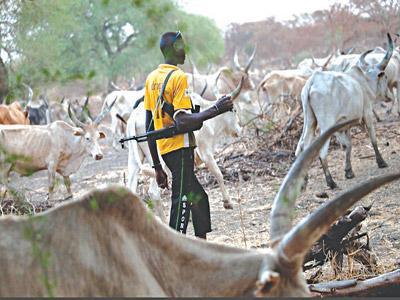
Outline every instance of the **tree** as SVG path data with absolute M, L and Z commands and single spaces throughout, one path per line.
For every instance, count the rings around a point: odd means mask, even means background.
M 130 78 L 134 75 L 147 73 L 157 65 L 162 59 L 158 46 L 159 36 L 164 31 L 180 29 L 192 50 L 190 54 L 201 62 L 209 59 L 215 60 L 222 55 L 223 44 L 221 35 L 213 22 L 206 18 L 189 15 L 179 10 L 172 0 L 127 0 L 111 1 L 79 0 L 36 0 L 22 3 L 21 10 L 17 24 L 16 44 L 21 51 L 21 58 L 17 64 L 17 70 L 22 76 L 37 84 L 42 84 L 57 81 L 65 82 L 76 79 L 81 79 L 99 84 L 113 80 L 120 76 Z

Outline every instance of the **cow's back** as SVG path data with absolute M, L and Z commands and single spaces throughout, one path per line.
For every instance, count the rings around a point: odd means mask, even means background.
M 352 119 L 361 118 L 362 116 L 364 104 L 364 96 L 360 84 L 350 76 L 341 72 L 327 71 L 316 71 L 309 80 L 312 80 L 312 84 L 309 88 L 308 96 L 308 100 L 316 116 L 319 116 L 319 119 L 324 119 L 329 120 L 334 123 L 344 117 L 347 119 Z

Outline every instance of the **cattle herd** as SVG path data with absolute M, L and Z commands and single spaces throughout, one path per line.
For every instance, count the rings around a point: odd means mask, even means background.
M 146 143 L 126 142 L 128 154 L 128 175 L 127 188 L 115 186 L 91 191 L 81 199 L 70 201 L 37 216 L 25 217 L 4 216 L 0 218 L 0 296 L 247 296 L 310 296 L 302 268 L 304 257 L 311 247 L 336 219 L 361 198 L 380 186 L 400 178 L 400 173 L 383 175 L 369 180 L 327 202 L 297 225 L 293 225 L 295 201 L 305 187 L 308 169 L 315 158 L 319 156 L 327 184 L 332 190 L 337 186 L 328 168 L 327 157 L 332 133 L 345 148 L 345 178 L 354 178 L 350 159 L 352 146 L 350 127 L 363 123 L 368 131 L 379 169 L 388 166 L 379 151 L 375 132 L 373 103 L 390 100 L 400 116 L 400 51 L 388 33 L 386 50 L 379 47 L 359 54 L 332 54 L 325 58 L 311 58 L 303 60 L 296 69 L 271 71 L 255 85 L 255 79 L 249 71 L 256 56 L 256 47 L 243 68 L 235 52 L 233 68 L 224 66 L 206 76 L 196 71 L 187 74 L 192 102 L 203 110 L 212 105 L 215 100 L 233 90 L 240 91 L 239 97 L 234 100 L 234 110 L 206 122 L 196 134 L 196 162 L 203 162 L 218 181 L 225 209 L 234 209 L 233 204 L 225 187 L 223 177 L 214 157 L 219 142 L 229 136 L 240 136 L 245 114 L 267 115 L 273 120 L 279 120 L 285 114 L 303 114 L 304 122 L 303 131 L 296 149 L 296 159 L 282 183 L 273 203 L 270 219 L 271 248 L 264 250 L 246 250 L 211 243 L 178 234 L 167 227 L 161 203 L 161 193 L 156 183 L 149 150 Z M 122 151 L 118 141 L 125 136 L 145 134 L 144 89 L 121 89 L 112 83 L 115 89 L 104 98 L 100 113 L 94 119 L 89 109 L 91 98 L 86 98 L 83 106 L 66 99 L 51 103 L 43 95 L 34 100 L 32 89 L 26 85 L 29 100 L 0 106 L 0 191 L 3 195 L 9 187 L 9 172 L 27 175 L 45 169 L 48 174 L 48 199 L 53 199 L 57 172 L 62 177 L 67 190 L 66 199 L 73 196 L 70 176 L 78 171 L 87 155 L 99 161 L 104 157 L 99 142 L 106 135 L 98 127 L 108 114 L 111 119 L 110 133 L 114 151 Z M 150 177 L 149 196 L 154 200 L 156 216 L 146 213 L 147 208 L 137 196 L 139 174 Z

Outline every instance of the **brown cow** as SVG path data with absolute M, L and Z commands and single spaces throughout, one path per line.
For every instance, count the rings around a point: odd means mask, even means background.
M 332 133 L 352 123 L 348 122 L 332 128 L 321 136 L 299 157 L 291 168 L 275 198 L 271 214 L 271 235 L 272 248 L 263 250 L 241 249 L 211 243 L 179 234 L 157 220 L 146 209 L 141 200 L 124 188 L 116 187 L 93 191 L 80 200 L 69 202 L 45 213 L 32 217 L 5 217 L 0 219 L 0 297 L 23 296 L 37 297 L 42 296 L 137 296 L 202 297 L 229 296 L 311 296 L 302 269 L 304 257 L 314 243 L 329 229 L 330 225 L 358 200 L 378 187 L 400 177 L 400 173 L 381 176 L 362 184 L 326 203 L 315 212 L 292 228 L 292 222 L 296 198 L 300 193 L 306 171 L 315 158 L 320 148 Z
M 9 105 L 0 105 L 0 124 L 5 124 L 9 125 L 14 124 L 19 124 L 28 125 L 30 124 L 28 116 L 28 112 L 27 110 L 23 111 L 21 106 L 19 102 L 15 101 Z

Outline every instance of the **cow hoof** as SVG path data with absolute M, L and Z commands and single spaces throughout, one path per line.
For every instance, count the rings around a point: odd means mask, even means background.
M 388 167 L 387 163 L 384 161 L 379 161 L 378 164 L 379 169 L 380 168 L 384 168 Z
M 337 185 L 334 181 L 332 181 L 328 183 L 328 187 L 333 190 L 339 187 Z
M 350 169 L 351 170 L 346 170 L 345 173 L 345 178 L 347 179 L 351 179 L 355 177 L 355 176 L 352 170 Z
M 223 205 L 224 208 L 227 209 L 233 209 L 233 207 L 232 203 L 228 200 L 224 200 Z

